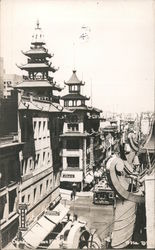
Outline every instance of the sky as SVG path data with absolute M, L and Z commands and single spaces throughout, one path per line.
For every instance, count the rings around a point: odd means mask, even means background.
M 154 0 L 49 0 L 1 0 L 0 14 L 1 18 L 0 54 L 4 59 L 4 66 L 6 73 L 27 74 L 15 65 L 25 64 L 27 58 L 20 52 L 29 50 L 36 23 L 38 18 L 44 35 L 47 47 L 51 53 L 55 53 L 52 59 L 52 64 L 60 69 L 53 75 L 55 80 L 63 87 L 65 82 L 69 79 L 75 66 L 78 77 L 86 83 L 81 93 L 92 96 L 92 105 L 105 111 L 120 112 L 139 112 L 143 111 L 154 110 L 154 52 L 155 37 L 154 28 L 155 19 L 154 10 Z M 83 30 L 87 31 L 88 39 L 80 39 Z M 64 88 L 62 95 L 66 93 L 67 88 Z M 88 28 L 82 29 L 83 26 Z

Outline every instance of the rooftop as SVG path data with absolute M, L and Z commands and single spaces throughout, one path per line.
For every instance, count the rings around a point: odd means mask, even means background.
M 15 87 L 18 88 L 31 88 L 29 87 L 33 88 L 40 87 L 46 88 L 50 88 L 61 91 L 63 89 L 60 86 L 55 83 L 52 83 L 47 80 L 27 80 L 23 81 L 22 83 L 20 83 Z
M 40 100 L 38 99 L 32 98 L 32 101 L 30 97 L 22 97 L 22 99 L 18 107 L 19 110 L 33 110 L 45 112 L 50 112 L 54 113 L 59 112 L 68 113 L 72 112 L 70 111 L 59 104 L 57 103 L 53 103 L 49 101 Z
M 54 71 L 58 70 L 53 67 L 51 67 L 51 65 L 44 63 L 30 63 L 23 65 L 19 66 L 17 65 L 19 68 L 24 70 L 25 68 L 25 70 L 30 69 L 39 69 L 37 68 L 41 69 L 40 68 L 44 69 L 48 69 L 48 71 L 56 72 Z
M 33 48 L 28 51 L 24 52 L 22 51 L 23 54 L 28 56 L 33 55 L 45 55 L 49 57 L 52 57 L 51 54 L 48 53 L 48 50 L 43 47 L 39 47 L 41 48 Z
M 66 82 L 64 83 L 67 85 L 73 85 L 77 84 L 80 85 L 84 85 L 84 83 L 81 83 L 83 82 L 79 80 L 76 74 L 76 70 L 73 70 L 73 73 L 70 79 Z
M 91 99 L 78 93 L 76 94 L 68 94 L 64 96 L 61 97 L 62 100 L 87 100 Z

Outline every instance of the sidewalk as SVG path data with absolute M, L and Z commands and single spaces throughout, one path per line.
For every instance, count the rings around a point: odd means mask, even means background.
M 91 191 L 82 191 L 80 192 L 76 192 L 76 197 L 74 198 L 81 197 L 92 197 L 93 196 L 93 192 Z M 63 196 L 65 198 L 69 198 L 70 201 L 71 199 L 70 200 L 71 196 L 71 192 L 73 192 L 71 190 L 61 189 L 60 188 L 60 193 L 63 199 Z
M 71 190 L 61 189 L 60 188 L 60 193 L 62 198 L 61 201 L 61 203 L 65 206 L 67 205 L 72 206 L 76 200 L 77 203 L 78 201 L 77 202 L 78 198 L 83 197 L 92 197 L 93 195 L 93 193 L 91 191 L 87 192 L 82 192 L 84 191 L 78 192 L 76 194 L 75 199 L 71 200 L 71 192 L 72 192 Z

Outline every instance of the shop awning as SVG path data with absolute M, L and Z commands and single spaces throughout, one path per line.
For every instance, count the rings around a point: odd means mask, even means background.
M 29 245 L 35 248 L 37 248 L 39 245 L 53 229 L 54 229 L 55 225 L 54 223 L 50 221 L 46 218 L 44 216 L 40 219 L 39 219 L 37 223 L 26 233 L 23 237 L 26 242 Z
M 29 246 L 35 248 L 37 248 L 43 240 L 47 237 L 50 232 L 52 232 L 56 225 L 61 222 L 64 217 L 65 217 L 69 210 L 69 208 L 68 207 L 64 207 L 63 205 L 59 203 L 52 211 L 47 211 L 37 222 L 32 228 L 23 235 L 24 240 L 27 244 Z
M 69 211 L 69 207 L 66 207 L 61 204 L 60 202 L 55 208 L 51 211 L 46 212 L 46 215 L 45 215 L 47 219 L 49 219 L 52 223 L 56 224 L 56 225 L 62 221 L 62 220 L 66 215 Z
M 61 177 L 60 180 L 62 182 L 81 182 L 83 179 L 83 172 L 81 171 L 62 171 Z

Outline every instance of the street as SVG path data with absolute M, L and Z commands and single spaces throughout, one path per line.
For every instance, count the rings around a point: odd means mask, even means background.
M 78 218 L 82 220 L 87 222 L 87 226 L 91 229 L 96 229 L 96 232 L 100 239 L 103 241 L 108 234 L 111 230 L 113 221 L 113 206 L 109 205 L 96 205 L 92 203 L 93 199 L 92 195 L 90 196 L 85 196 L 84 192 L 83 191 L 84 196 L 76 196 L 76 197 L 75 201 L 71 201 L 65 197 L 65 199 L 62 198 L 62 203 L 65 204 L 70 204 L 70 210 L 71 214 L 77 214 Z

